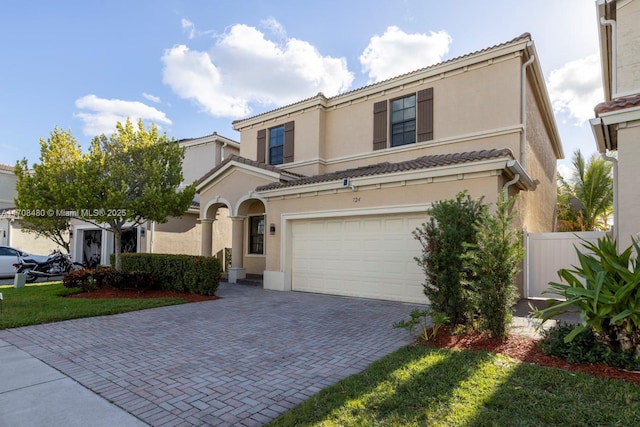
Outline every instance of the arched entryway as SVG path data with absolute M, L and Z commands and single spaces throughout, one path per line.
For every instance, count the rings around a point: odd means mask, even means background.
M 217 235 L 230 234 L 231 254 L 231 265 L 227 272 L 229 282 L 234 283 L 249 276 L 262 276 L 265 268 L 265 241 L 268 230 L 266 216 L 265 202 L 255 194 L 243 197 L 233 204 L 225 199 L 217 198 L 202 208 L 199 220 L 202 225 L 202 246 L 201 255 L 206 256 L 217 255 L 213 250 Z M 220 229 L 224 225 L 226 229 Z
M 268 232 L 265 202 L 254 195 L 240 199 L 237 204 L 236 215 L 230 219 L 233 225 L 232 252 L 232 265 L 229 275 L 229 283 L 235 283 L 238 279 L 251 278 L 262 278 L 265 269 L 266 241 Z

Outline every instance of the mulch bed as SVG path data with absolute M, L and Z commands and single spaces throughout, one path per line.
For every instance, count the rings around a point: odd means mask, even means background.
M 594 364 L 573 364 L 561 359 L 551 356 L 545 355 L 536 344 L 537 339 L 524 335 L 510 334 L 506 340 L 491 339 L 485 334 L 473 332 L 467 332 L 459 334 L 452 334 L 451 328 L 444 326 L 439 329 L 437 336 L 426 341 L 415 342 L 419 345 L 423 345 L 436 348 L 460 349 L 469 350 L 480 350 L 503 354 L 527 363 L 586 373 L 601 378 L 618 379 L 640 384 L 640 372 L 632 372 L 612 367 L 602 363 Z
M 69 296 L 69 298 L 105 299 L 106 298 L 133 298 L 137 299 L 154 298 L 181 298 L 189 302 L 199 302 L 220 299 L 216 296 L 209 296 L 171 291 L 151 290 L 142 292 L 135 290 L 121 290 L 106 288 L 100 290 L 75 294 Z

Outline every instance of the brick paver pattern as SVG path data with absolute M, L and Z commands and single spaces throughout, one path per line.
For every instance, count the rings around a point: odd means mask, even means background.
M 222 283 L 218 292 L 219 300 L 173 306 L 116 315 L 82 319 L 0 331 L 0 338 L 33 355 L 152 426 L 231 425 L 260 426 L 300 403 L 323 388 L 365 368 L 372 362 L 410 342 L 411 338 L 406 331 L 392 328 L 392 323 L 407 317 L 414 305 L 401 303 L 291 292 L 269 291 L 256 287 Z

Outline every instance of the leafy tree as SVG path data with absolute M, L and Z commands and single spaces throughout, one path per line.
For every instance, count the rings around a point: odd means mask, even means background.
M 182 166 L 184 151 L 173 139 L 169 139 L 165 133 L 160 135 L 155 124 L 147 129 L 139 119 L 136 130 L 128 118 L 124 124 L 117 122 L 116 131 L 109 137 L 101 135 L 93 139 L 88 153 L 79 164 L 75 208 L 81 218 L 114 233 L 115 253 L 115 268 L 119 271 L 121 264 L 121 235 L 128 227 L 138 225 L 148 220 L 162 223 L 167 221 L 168 216 L 181 216 L 186 212 L 195 194 L 195 184 L 191 184 L 184 188 L 180 188 L 183 179 Z
M 15 205 L 22 217 L 21 224 L 24 230 L 49 239 L 69 252 L 68 230 L 69 226 L 69 216 L 51 215 L 69 207 L 67 196 L 72 190 L 71 180 L 73 165 L 80 159 L 82 155 L 80 146 L 70 132 L 55 127 L 47 140 L 40 139 L 41 152 L 39 164 L 34 164 L 30 171 L 26 158 L 17 162 L 14 171 L 17 177 Z
M 497 338 L 503 338 L 507 336 L 512 317 L 512 307 L 518 296 L 515 278 L 524 255 L 522 244 L 521 234 L 513 229 L 513 216 L 510 211 L 516 199 L 512 197 L 507 201 L 501 196 L 496 206 L 496 213 L 490 214 L 486 209 L 482 211 L 481 218 L 476 223 L 476 243 L 468 245 L 468 250 L 463 257 L 465 265 L 473 274 L 474 281 L 469 284 L 473 290 L 474 307 L 477 308 L 479 325 L 479 329 L 489 331 L 491 335 Z
M 476 222 L 481 216 L 486 207 L 481 200 L 473 200 L 465 191 L 457 195 L 455 200 L 447 200 L 436 202 L 429 211 L 430 219 L 419 228 L 413 232 L 414 238 L 420 242 L 423 248 L 421 256 L 414 259 L 420 265 L 425 273 L 424 293 L 428 297 L 432 311 L 444 313 L 453 325 L 467 324 L 472 321 L 474 311 L 471 298 L 469 283 L 473 283 L 472 271 L 462 266 L 462 258 L 468 244 L 475 244 L 477 231 L 475 227 Z
M 69 218 L 77 218 L 113 232 L 115 244 L 115 266 L 119 271 L 121 264 L 121 239 L 123 231 L 146 221 L 166 222 L 168 216 L 181 216 L 188 208 L 195 193 L 195 183 L 181 188 L 184 150 L 164 133 L 160 135 L 155 124 L 146 129 L 140 119 L 137 124 L 137 130 L 128 118 L 125 123 L 116 123 L 116 132 L 109 137 L 101 135 L 93 139 L 89 151 L 85 154 L 70 133 L 54 129 L 48 142 L 41 142 L 41 164 L 33 166 L 33 173 L 28 173 L 26 160 L 17 163 L 16 170 L 19 181 L 16 205 L 20 208 L 42 209 L 68 212 L 68 216 L 53 218 L 48 215 L 35 219 L 43 233 L 55 234 L 56 227 L 64 225 L 66 230 Z
M 611 213 L 613 205 L 613 180 L 611 172 L 612 168 L 611 163 L 594 155 L 586 162 L 579 149 L 575 151 L 573 159 L 574 169 L 571 176 L 566 180 L 559 175 L 558 180 L 558 231 L 580 231 L 603 230 L 608 229 L 607 218 Z

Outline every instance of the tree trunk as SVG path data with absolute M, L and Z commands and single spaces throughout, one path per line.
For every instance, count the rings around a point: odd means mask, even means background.
M 113 230 L 114 236 L 114 246 L 115 246 L 114 250 L 115 264 L 114 268 L 118 271 L 122 270 L 121 269 L 121 239 L 122 231 L 119 229 L 115 229 Z

